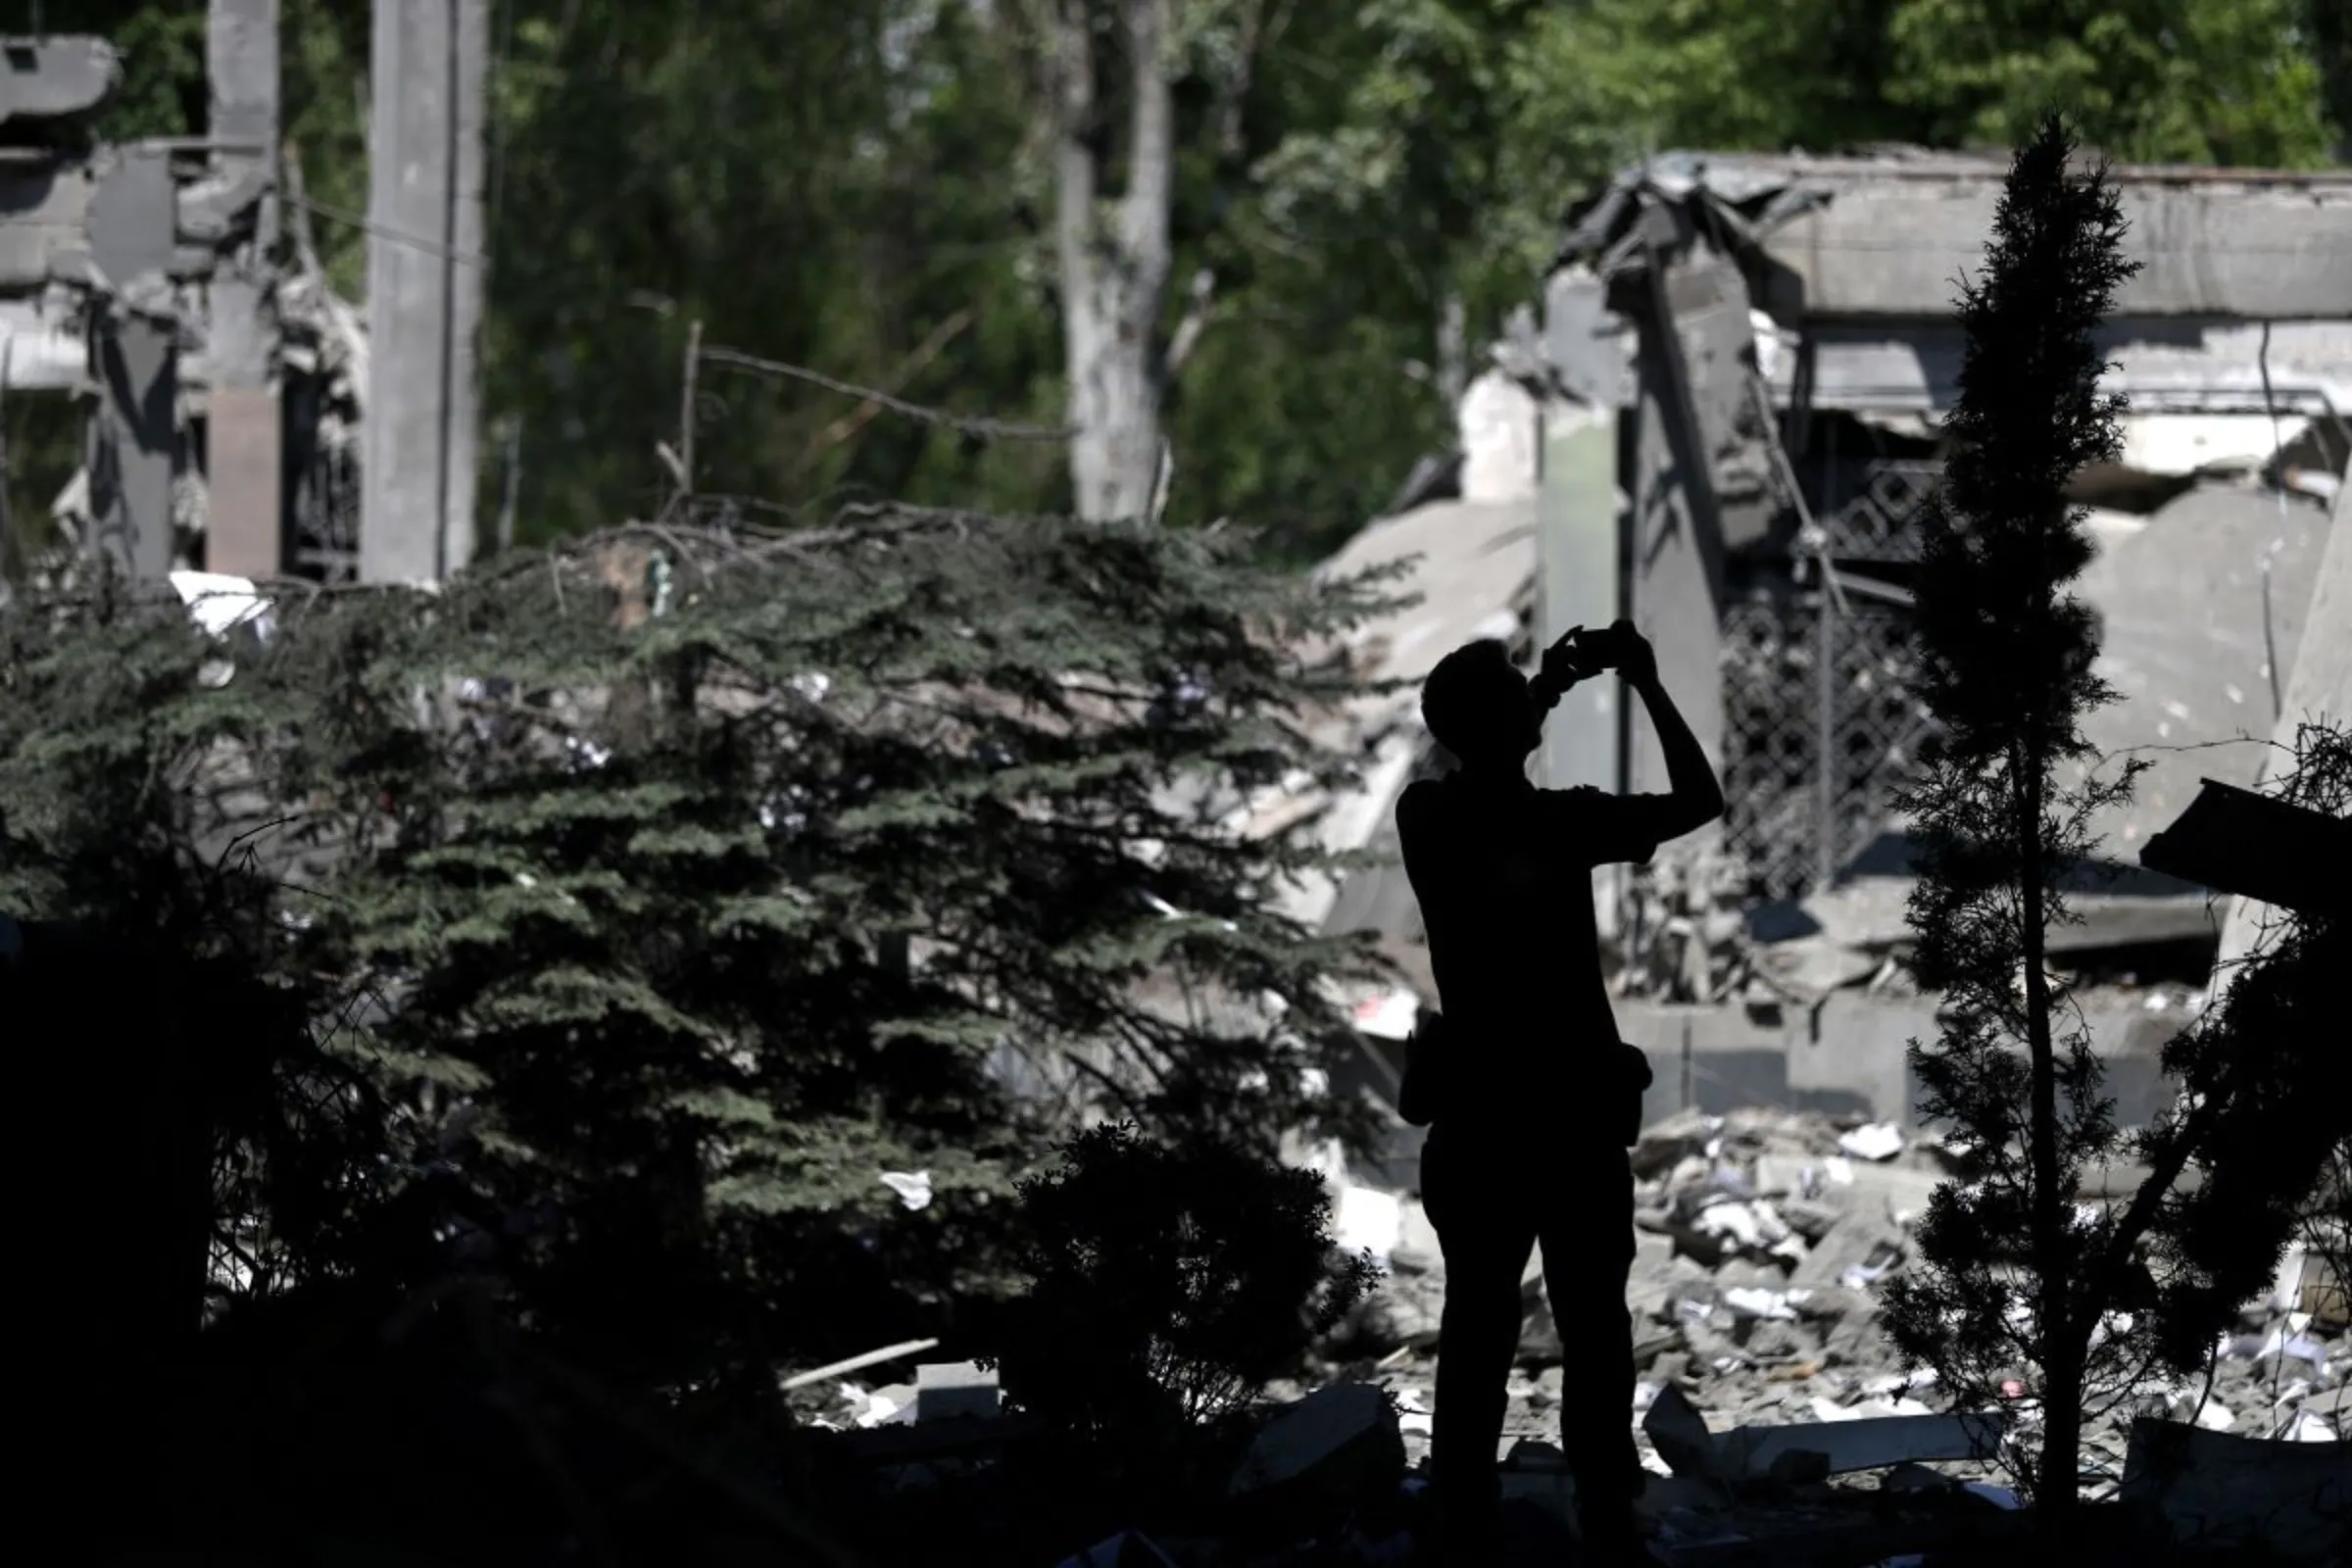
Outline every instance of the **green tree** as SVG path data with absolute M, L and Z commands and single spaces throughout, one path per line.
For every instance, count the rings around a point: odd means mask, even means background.
M 1923 779 L 1900 800 L 1921 850 L 1911 910 L 1918 980 L 1944 999 L 1941 1038 L 1910 1049 L 1924 1115 L 1965 1134 L 1989 1167 L 1984 1181 L 1938 1188 L 1918 1232 L 1924 1269 L 1891 1284 L 1887 1331 L 1908 1358 L 1935 1367 L 1966 1406 L 1991 1407 L 2001 1380 L 2024 1364 L 2043 1422 L 2039 1456 L 2019 1461 L 2046 1517 L 2062 1530 L 2075 1505 L 2084 1393 L 2096 1374 L 2117 1377 L 2115 1347 L 2099 1357 L 2089 1259 L 2105 1226 L 2077 1224 L 2072 1201 L 2084 1164 L 2111 1152 L 2119 1138 L 2085 1031 L 2068 1027 L 2047 962 L 2047 930 L 2069 919 L 2064 881 L 2090 849 L 2082 824 L 2090 813 L 2129 795 L 2135 769 L 2067 787 L 2057 769 L 2088 756 L 2079 716 L 2115 694 L 2092 670 L 2098 642 L 2093 613 L 2066 592 L 2092 549 L 2063 490 L 2071 473 L 2118 449 L 2120 399 L 2098 390 L 2103 364 L 2091 335 L 2135 265 L 2122 257 L 2123 219 L 2103 169 L 2083 176 L 2068 167 L 2075 144 L 2055 116 L 2017 157 L 1997 208 L 1983 273 L 1964 283 L 1959 312 L 1968 337 L 1958 403 L 1948 423 L 1955 444 L 1925 531 L 1917 599 L 1921 700 L 1939 724 L 1923 757 Z
M 1243 841 L 1222 826 L 1237 803 L 1301 769 L 1337 782 L 1351 764 L 1301 740 L 1297 710 L 1353 689 L 1347 671 L 1291 653 L 1373 603 L 1360 586 L 1311 590 L 1252 563 L 1240 536 L 893 513 L 779 535 L 652 530 L 485 564 L 430 599 L 388 589 L 286 601 L 268 646 L 205 647 L 169 600 L 106 619 L 53 596 L 7 611 L 17 655 L 0 705 L 0 771 L 24 844 L 92 874 L 26 884 L 34 917 L 66 912 L 131 930 L 169 905 L 170 867 L 247 839 L 298 920 L 260 952 L 279 972 L 369 981 L 388 1008 L 368 1037 L 387 1079 L 456 1115 L 443 1157 L 468 1194 L 449 1222 L 488 1250 L 515 1313 L 587 1363 L 638 1387 L 771 1383 L 776 1360 L 870 1348 L 874 1334 L 935 1332 L 1002 1284 L 1010 1186 L 1063 1095 L 1169 1131 L 1269 1154 L 1286 1128 L 1362 1141 L 1373 1113 L 1316 1087 L 1355 1046 L 1329 980 L 1367 971 L 1357 943 L 1316 938 L 1270 911 L 1275 886 L 1322 861 L 1303 833 Z M 103 874 L 134 821 L 153 874 L 127 886 Z M 922 1171 L 934 1197 L 908 1210 L 881 1175 Z M 1032 1074 L 1046 1098 L 1011 1102 L 1000 1068 Z M 613 615 L 611 582 L 646 615 Z
M 2061 0 L 2021 9 L 1995 0 L 1905 0 L 1891 13 L 1888 98 L 1917 114 L 1925 141 L 2006 143 L 2022 140 L 2045 104 L 2063 104 L 2085 140 L 2116 160 L 2306 168 L 2326 162 L 2333 148 L 2315 39 L 2305 27 L 2305 0 Z

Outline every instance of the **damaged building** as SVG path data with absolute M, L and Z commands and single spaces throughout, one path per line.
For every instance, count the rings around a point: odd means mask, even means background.
M 1962 358 L 1956 280 L 1979 268 L 2006 160 L 1893 148 L 1844 159 L 1675 153 L 1626 172 L 1576 209 L 1537 322 L 1524 318 L 1464 404 L 1461 459 L 1424 466 L 1395 514 L 1369 525 L 1328 564 L 1339 573 L 1415 556 L 1421 605 L 1364 628 L 1355 651 L 1368 677 L 1412 681 L 1468 637 L 1502 634 L 1527 653 L 1571 627 L 1632 616 L 1656 643 L 1662 676 L 1726 783 L 1727 819 L 1595 893 L 1625 1031 L 1657 1065 L 1651 1114 L 1767 1104 L 1909 1122 L 1908 1040 L 1934 1034 L 1934 999 L 1911 995 L 1902 971 L 1911 859 L 1892 808 L 1930 725 L 1910 692 L 1909 594 L 1922 507 L 1934 490 Z M 2111 388 L 2129 398 L 2121 458 L 2078 476 L 2098 555 L 2076 591 L 2102 615 L 2104 672 L 2125 700 L 2086 717 L 2084 731 L 2110 769 L 2130 755 L 2150 762 L 2132 801 L 2092 823 L 2106 863 L 2087 867 L 2052 950 L 2084 980 L 2092 1033 L 2127 1119 L 2161 1102 L 2155 1053 L 2200 1000 L 2226 912 L 2207 889 L 2144 868 L 2137 853 L 2212 780 L 2256 785 L 2295 685 L 2309 709 L 2344 713 L 2344 678 L 2299 670 L 2352 443 L 2352 176 L 2129 167 L 2114 170 L 2138 271 L 2106 325 Z M 1408 986 L 1362 1002 L 1366 1032 L 1394 1049 L 1433 990 L 1409 886 L 1392 863 L 1302 894 L 1298 912 L 1334 930 L 1375 930 Z M 1664 763 L 1646 724 L 1599 681 L 1574 690 L 1552 718 L 1540 767 L 1547 784 L 1662 790 Z M 1440 766 L 1408 692 L 1359 707 L 1340 738 L 1367 759 L 1366 791 L 1330 811 L 1330 844 L 1394 853 L 1394 800 L 1412 776 Z M 2321 628 L 2313 658 L 2341 663 L 2341 635 Z
M 277 8 L 275 0 L 213 0 L 208 38 L 209 134 L 103 144 L 91 126 L 122 77 L 120 54 L 101 37 L 59 35 L 0 39 L 8 65 L 0 83 L 0 393 L 73 397 L 85 410 L 83 463 L 49 510 L 63 541 L 151 579 L 193 569 L 244 578 L 352 576 L 359 547 L 358 431 L 368 354 L 358 312 L 328 289 L 296 207 L 279 187 Z

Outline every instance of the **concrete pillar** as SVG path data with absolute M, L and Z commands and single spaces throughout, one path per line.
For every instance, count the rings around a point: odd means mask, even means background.
M 1541 490 L 1538 640 L 1544 647 L 1574 626 L 1605 627 L 1621 614 L 1619 547 L 1618 420 L 1616 410 L 1565 406 L 1548 414 Z M 1604 679 L 1580 683 L 1565 696 L 1549 719 L 1541 762 L 1543 783 L 1554 789 L 1589 784 L 1615 793 L 1620 786 L 1620 682 Z
M 173 568 L 172 490 L 178 463 L 179 437 L 176 420 L 180 385 L 172 322 L 135 312 L 116 312 L 94 334 L 94 368 L 102 396 L 90 428 L 91 472 L 106 481 L 93 485 L 95 548 L 110 554 L 130 576 L 159 580 Z
M 370 382 L 365 430 L 360 572 L 365 581 L 439 581 L 467 564 L 475 549 L 474 504 L 478 411 L 477 347 L 484 281 L 483 131 L 489 0 L 375 0 L 372 34 L 368 286 Z
M 279 130 L 279 0 L 211 0 L 208 36 L 211 137 L 237 145 L 217 150 L 214 168 L 229 179 L 259 165 L 268 182 L 250 240 L 220 259 L 211 288 L 211 389 L 208 404 L 206 566 L 210 570 L 257 578 L 279 576 L 284 566 L 286 526 L 282 413 L 275 376 L 278 339 L 272 287 L 278 224 L 276 194 Z

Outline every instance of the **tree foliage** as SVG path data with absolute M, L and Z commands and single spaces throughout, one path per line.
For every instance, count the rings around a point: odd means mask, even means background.
M 2083 824 L 2091 813 L 2129 795 L 2135 766 L 2114 779 L 2063 784 L 2058 769 L 2090 756 L 2079 718 L 2115 695 L 2095 672 L 2096 617 L 2065 589 L 2089 561 L 2092 548 L 2063 491 L 2070 474 L 2118 449 L 2121 398 L 2101 392 L 2094 330 L 2134 267 L 2122 256 L 2123 219 L 2104 170 L 2071 170 L 2074 140 L 2054 116 L 2017 156 L 1999 202 L 1982 274 L 1964 283 L 1959 306 L 1967 342 L 1957 405 L 1947 423 L 1954 448 L 1928 514 L 1916 599 L 1920 699 L 1939 725 L 1923 757 L 1922 779 L 1901 798 L 1919 847 L 1920 882 L 1911 899 L 1915 973 L 1943 1000 L 1941 1039 L 1911 1047 L 1922 1113 L 1966 1135 L 1987 1166 L 1984 1181 L 1939 1189 L 1919 1230 L 1925 1270 L 1889 1291 L 1886 1325 L 1903 1352 L 1936 1368 L 1962 1397 L 1986 1397 L 2021 1363 L 2032 1370 L 2044 1435 L 2039 1461 L 2023 1465 L 2055 1517 L 2072 1499 L 2085 1384 L 2129 1376 L 2129 1368 L 2091 1353 L 2099 1304 L 2086 1288 L 2103 1226 L 2077 1224 L 2071 1203 L 2082 1169 L 2119 1141 L 2088 1036 L 2046 968 L 2047 930 L 2070 919 L 2065 886 L 2091 849 Z
M 2089 754 L 2079 718 L 2115 695 L 2095 671 L 2096 618 L 2065 589 L 2091 557 L 2080 511 L 2064 503 L 2067 476 L 2115 451 L 2121 399 L 2100 393 L 2095 326 L 2134 266 L 2121 257 L 2122 220 L 2104 170 L 2071 170 L 2074 142 L 2055 116 L 2018 156 L 1997 210 L 1984 273 L 1964 285 L 1960 312 L 1969 338 L 1944 480 L 1931 508 L 1916 597 L 1922 699 L 1938 722 L 1919 783 L 1905 793 L 1923 872 L 1911 906 L 1917 977 L 1943 998 L 1941 1038 L 1911 1046 L 1922 1114 L 1958 1132 L 1972 1152 L 1972 1180 L 1938 1188 L 1918 1232 L 1924 1269 L 1889 1284 L 1885 1323 L 1905 1356 L 1936 1369 L 1965 1406 L 1995 1408 L 2002 1380 L 2024 1377 L 2040 1448 L 2011 1455 L 2056 1529 L 2069 1525 L 2084 1419 L 2141 1392 L 2150 1376 L 2199 1370 L 2242 1302 L 2265 1288 L 2352 1119 L 2328 1090 L 2331 976 L 2351 957 L 2340 922 L 2299 915 L 2163 1054 L 2182 1101 L 2130 1137 L 2119 1131 L 2081 1012 L 2047 963 L 2047 932 L 2073 919 L 2066 897 L 2091 873 L 2087 820 L 2127 796 L 2142 762 L 2061 782 Z M 2284 798 L 2341 817 L 2346 804 L 2343 737 L 2307 725 Z M 2129 1204 L 2078 1212 L 2074 1200 L 2086 1167 L 2128 1153 L 2150 1171 Z
M 2308 1219 L 2343 1216 L 2345 1153 L 2352 1149 L 2352 1112 L 2331 1090 L 2341 1008 L 2334 996 L 2352 953 L 2352 928 L 2322 911 L 2278 911 L 2253 952 L 2226 977 L 2214 1008 L 2168 1044 L 2161 1064 L 2182 1093 L 2169 1112 L 2137 1135 L 2134 1153 L 2151 1173 L 2117 1225 L 2105 1264 L 2109 1279 L 2136 1284 L 2158 1354 L 2171 1367 L 2200 1366 L 2241 1303 L 2269 1288 L 2283 1250 Z M 2352 732 L 2324 719 L 2299 725 L 2291 764 L 2269 790 L 2276 799 L 2341 821 L 2352 818 Z M 2341 1232 L 2315 1236 L 2341 1260 L 2345 1241 Z M 2189 1170 L 2203 1178 L 2192 1184 L 2177 1183 Z M 2132 1252 L 2145 1239 L 2144 1258 Z
M 173 873 L 249 838 L 276 891 L 246 947 L 278 975 L 320 975 L 378 994 L 363 1039 L 382 1082 L 413 1107 L 447 1195 L 440 1264 L 499 1280 L 519 1322 L 636 1386 L 672 1389 L 939 1326 L 1002 1285 L 1009 1184 L 1069 1099 L 1265 1152 L 1293 1126 L 1360 1141 L 1372 1113 L 1317 1092 L 1353 1039 L 1332 978 L 1368 972 L 1355 943 L 1317 939 L 1268 911 L 1273 884 L 1321 862 L 1307 837 L 1236 838 L 1230 814 L 1258 790 L 1350 768 L 1305 740 L 1302 711 L 1353 689 L 1348 670 L 1292 652 L 1376 602 L 1364 585 L 1306 590 L 1250 564 L 1241 538 L 893 511 L 774 537 L 643 530 L 486 565 L 433 595 L 372 590 L 281 598 L 268 641 L 206 647 L 175 604 L 140 603 L 116 585 L 16 606 L 0 740 L 11 838 L 9 888 L 32 913 L 137 931 L 169 906 Z M 930 1201 L 907 1208 L 882 1173 L 924 1173 Z M 148 867 L 134 883 L 109 878 L 134 847 Z
M 1273 1378 L 1295 1369 L 1312 1343 L 1337 1325 L 1378 1281 L 1371 1256 L 1337 1257 L 1328 1234 L 1331 1200 L 1321 1175 L 1224 1145 L 1141 1136 L 1132 1122 L 1093 1127 L 1062 1147 L 1060 1165 L 1020 1184 L 1022 1298 L 1004 1319 L 1000 1362 L 1008 1398 L 1073 1436 L 1139 1446 L 1234 1414 Z
M 2046 104 L 2063 105 L 2082 135 L 2119 161 L 2301 168 L 2326 161 L 2332 145 L 2314 29 L 2328 8 L 2306 0 L 2060 0 L 2022 11 L 1996 0 L 1906 0 L 1889 19 L 1888 97 L 1909 111 L 1927 140 L 2005 143 L 2018 140 Z

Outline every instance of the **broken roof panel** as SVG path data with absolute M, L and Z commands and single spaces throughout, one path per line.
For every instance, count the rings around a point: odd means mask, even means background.
M 2200 793 L 2171 825 L 2152 835 L 2141 854 L 2143 865 L 2223 891 L 2311 914 L 2340 914 L 2352 899 L 2352 823 L 2253 791 L 2207 779 Z
M 2126 754 L 2148 761 L 2131 802 L 2102 812 L 2089 825 L 2113 859 L 2131 864 L 2153 834 L 2185 809 L 2207 775 L 2249 786 L 2257 781 L 2276 715 L 2273 698 L 2293 668 L 2328 534 L 2327 512 L 2308 501 L 2248 488 L 2208 486 L 2190 490 L 2156 513 L 2140 531 L 2105 537 L 2075 590 L 2102 618 L 2099 671 L 2124 699 L 2083 715 L 2082 733 L 2110 762 L 2100 776 L 2111 777 Z

